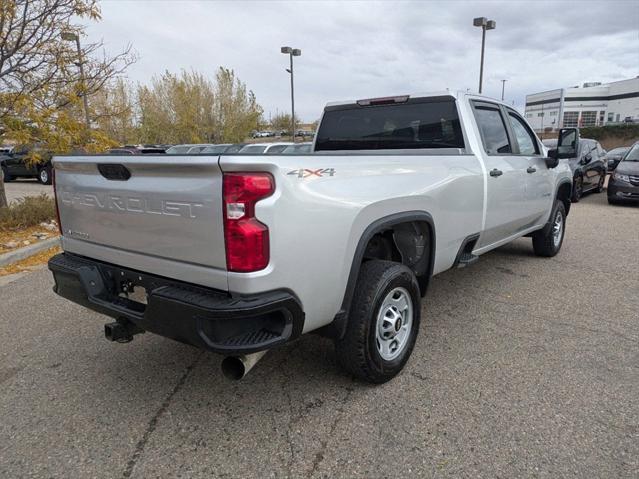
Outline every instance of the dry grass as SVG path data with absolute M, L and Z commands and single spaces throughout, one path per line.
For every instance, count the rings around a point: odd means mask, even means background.
M 29 241 L 31 245 L 41 241 L 43 241 L 31 235 L 37 233 L 45 233 L 49 236 L 45 239 L 56 237 L 60 233 L 56 230 L 50 231 L 38 225 L 19 229 L 0 229 L 0 254 L 19 248 L 27 246 L 22 242 Z M 11 242 L 14 242 L 18 244 L 13 248 L 7 248 L 5 245 Z
M 60 247 L 57 246 L 38 253 L 22 260 L 4 267 L 0 268 L 0 277 L 31 270 L 46 263 L 51 257 L 61 251 Z
M 10 204 L 8 207 L 0 209 L 0 231 L 24 228 L 37 225 L 42 222 L 50 221 L 56 217 L 54 200 L 43 193 L 39 196 L 22 198 Z

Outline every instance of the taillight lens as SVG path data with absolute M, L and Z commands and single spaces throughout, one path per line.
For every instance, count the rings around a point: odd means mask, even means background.
M 225 173 L 223 179 L 223 188 L 224 226 L 227 264 L 227 270 L 235 272 L 249 272 L 261 270 L 267 266 L 270 258 L 269 247 L 269 228 L 255 218 L 255 205 L 258 201 L 271 195 L 274 191 L 274 178 L 268 173 L 256 172 L 254 173 Z
M 52 168 L 51 172 L 52 176 L 52 182 L 54 194 L 55 209 L 56 215 L 56 219 L 60 235 L 63 235 L 63 232 L 60 218 L 60 214 L 58 204 L 57 192 L 56 181 L 56 172 L 55 168 Z

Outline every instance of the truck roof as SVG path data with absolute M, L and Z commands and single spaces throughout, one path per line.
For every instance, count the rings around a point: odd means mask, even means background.
M 482 99 L 507 106 L 512 106 L 495 98 L 474 93 L 470 93 L 463 91 L 439 90 L 441 91 L 423 92 L 417 92 L 409 94 L 392 95 L 381 97 L 374 97 L 363 99 L 359 99 L 327 102 L 326 107 L 330 107 L 350 105 L 360 102 L 382 100 L 397 98 L 402 98 L 406 97 L 412 99 L 438 97 L 450 97 L 458 100 L 465 97 L 478 99 Z

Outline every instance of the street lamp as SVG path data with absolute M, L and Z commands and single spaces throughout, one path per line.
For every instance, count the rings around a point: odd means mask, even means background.
M 484 60 L 485 40 L 486 30 L 491 30 L 496 28 L 496 22 L 492 20 L 487 20 L 486 17 L 478 17 L 473 20 L 473 25 L 482 28 L 482 37 L 481 60 L 480 65 L 479 88 L 479 94 L 483 93 L 482 92 L 483 68 Z
M 502 89 L 501 100 L 504 101 L 504 98 L 505 84 L 507 80 L 506 79 L 502 79 Z
M 294 81 L 293 58 L 295 56 L 301 56 L 301 50 L 286 46 L 281 48 L 281 54 L 288 54 L 290 58 L 290 68 L 285 70 L 290 73 L 291 85 L 291 109 L 292 113 L 291 118 L 292 132 L 293 142 L 295 142 L 295 119 L 294 96 Z
M 80 42 L 79 35 L 73 32 L 69 31 L 63 31 L 61 34 L 61 38 L 66 41 L 74 42 L 76 43 L 78 59 L 78 64 L 80 71 L 80 79 L 83 92 L 82 91 L 86 126 L 88 131 L 90 128 L 90 124 L 88 104 L 83 63 L 81 47 Z

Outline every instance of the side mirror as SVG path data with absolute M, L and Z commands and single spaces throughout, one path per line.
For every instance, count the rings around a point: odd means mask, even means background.
M 585 164 L 583 165 L 590 163 L 592 160 L 592 156 L 589 152 L 589 154 L 585 155 L 583 159 L 582 160 L 582 164 Z
M 548 156 L 549 157 L 545 158 L 545 162 L 548 168 L 554 168 L 558 166 L 559 162 L 558 154 L 558 150 L 556 149 L 552 149 L 548 151 Z
M 562 128 L 559 132 L 557 147 L 557 159 L 568 158 L 573 158 L 577 156 L 577 149 L 579 142 L 579 130 L 576 128 Z

